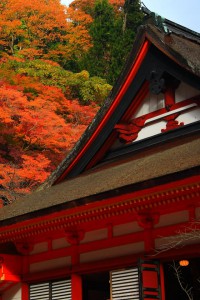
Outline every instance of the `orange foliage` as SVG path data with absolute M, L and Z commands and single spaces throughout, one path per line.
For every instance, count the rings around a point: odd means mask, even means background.
M 74 49 L 81 51 L 87 51 L 91 45 L 90 37 L 87 30 L 87 24 L 91 22 L 91 17 L 82 12 L 77 12 L 72 9 L 68 9 L 61 5 L 59 0 L 49 0 L 45 1 L 35 0 L 9 0 L 2 4 L 0 4 L 0 12 L 1 16 L 0 23 L 0 44 L 8 54 L 17 54 L 23 57 L 31 59 L 39 57 L 43 54 L 53 51 L 57 54 L 61 54 L 71 56 Z M 75 18 L 73 22 L 71 18 Z M 62 46 L 63 43 L 65 47 Z
M 68 77 L 62 81 L 65 70 L 61 70 L 57 62 L 82 60 L 83 55 L 93 46 L 89 33 L 89 29 L 93 21 L 91 11 L 96 0 L 74 0 L 69 8 L 61 5 L 60 0 L 0 0 L 0 7 L 0 99 L 0 141 L 1 145 L 0 152 L 0 182 L 1 192 L 0 197 L 5 198 L 12 202 L 19 195 L 29 192 L 43 182 L 74 145 L 83 133 L 94 117 L 99 107 L 92 103 L 87 106 L 80 105 L 79 101 L 75 98 L 82 94 L 77 92 L 83 80 L 76 73 L 72 79 L 74 86 L 73 92 L 67 84 Z M 30 61 L 35 63 L 39 57 L 38 66 L 42 65 L 38 72 L 31 75 L 27 72 L 28 66 L 23 67 L 20 75 L 18 65 Z M 116 8 L 117 12 L 124 0 L 109 0 Z M 89 79 L 89 72 L 82 71 L 81 76 L 85 75 Z M 88 98 L 87 84 L 83 94 Z M 95 84 L 91 79 L 89 88 Z M 39 80 L 41 71 L 44 80 Z M 97 87 L 94 92 L 100 94 Z M 59 88 L 53 85 L 61 86 L 63 91 Z M 89 99 L 83 103 L 91 103 Z M 59 77 L 60 83 L 55 82 Z M 67 100 L 66 95 L 72 100 Z
M 125 0 L 109 0 L 109 3 L 112 5 L 118 10 L 122 7 L 124 6 Z
M 72 101 L 66 99 L 64 95 L 60 89 L 56 87 L 45 86 L 39 83 L 33 82 L 27 77 L 26 78 L 18 76 L 18 81 L 22 84 L 19 86 L 12 86 L 2 81 L 0 88 L 0 141 L 3 146 L 0 151 L 0 163 L 1 167 L 0 184 L 3 188 L 3 195 L 11 201 L 15 200 L 16 195 L 26 193 L 39 184 L 43 182 L 80 137 L 93 118 L 98 108 L 95 106 L 81 106 L 76 100 Z M 26 88 L 23 93 L 23 85 L 26 81 Z
M 48 170 L 48 168 L 50 161 L 44 154 L 40 153 L 31 153 L 22 155 L 20 161 L 17 163 L 1 162 L 1 174 L 0 178 L 1 194 L 0 198 L 6 204 L 11 203 L 19 198 L 21 195 L 29 193 L 33 189 L 39 184 L 43 182 L 50 173 Z
M 71 51 L 72 54 L 78 57 L 80 57 L 83 53 L 88 51 L 92 45 L 91 38 L 88 31 L 88 27 L 92 22 L 93 20 L 90 15 L 86 14 L 85 12 L 80 9 L 75 9 L 71 7 L 68 7 L 66 11 L 67 15 L 69 29 L 67 34 L 66 37 L 69 43 L 68 47 Z
M 96 104 L 93 103 L 93 104 L 85 106 L 80 106 L 80 105 L 77 100 L 72 100 L 74 101 L 69 101 L 67 102 L 68 112 L 69 113 L 67 117 L 70 122 L 76 125 L 77 124 L 89 125 L 91 121 L 94 117 L 99 108 Z

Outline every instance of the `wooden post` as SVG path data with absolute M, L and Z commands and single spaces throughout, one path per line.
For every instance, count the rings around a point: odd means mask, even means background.
M 160 276 L 161 288 L 161 292 L 162 300 L 165 300 L 165 287 L 164 272 L 163 266 L 161 263 L 160 268 Z
M 20 299 L 25 300 L 29 300 L 29 287 L 27 283 L 22 283 L 21 288 L 22 298 Z
M 82 300 L 82 280 L 81 276 L 76 274 L 72 274 L 71 278 L 72 288 L 72 300 Z
M 171 88 L 167 88 L 166 92 L 165 93 L 165 105 L 168 109 L 175 104 L 175 89 Z

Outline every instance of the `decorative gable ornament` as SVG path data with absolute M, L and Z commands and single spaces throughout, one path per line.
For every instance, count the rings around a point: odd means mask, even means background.
M 120 142 L 127 144 L 158 134 L 163 133 L 200 120 L 199 96 L 199 91 L 183 83 L 180 85 L 180 81 L 166 73 L 167 74 L 160 74 L 156 71 L 152 71 L 149 78 L 149 91 L 142 101 L 138 108 L 128 122 L 123 123 L 119 123 L 115 125 L 119 138 Z M 188 90 L 184 98 L 180 99 L 179 94 L 184 94 L 184 90 Z

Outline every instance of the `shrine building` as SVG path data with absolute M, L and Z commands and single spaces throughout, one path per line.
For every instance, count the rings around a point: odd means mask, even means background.
M 132 50 L 121 74 L 113 89 L 93 121 L 71 152 L 46 181 L 37 191 L 0 210 L 0 300 L 154 300 L 184 300 L 189 299 L 175 274 L 178 269 L 181 273 L 183 287 L 186 282 L 191 291 L 194 300 L 200 300 L 200 134 L 200 34 L 154 14 L 150 13 L 138 31 Z

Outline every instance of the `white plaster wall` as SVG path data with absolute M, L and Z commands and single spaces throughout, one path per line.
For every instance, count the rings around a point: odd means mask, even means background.
M 67 247 L 71 246 L 70 245 L 67 241 L 66 238 L 59 238 L 61 239 L 56 239 L 52 241 L 52 247 L 55 251 L 55 249 L 59 249 Z
M 164 95 L 162 94 L 157 95 L 149 94 L 148 94 L 132 117 L 132 119 L 139 117 L 145 114 L 147 114 L 154 111 L 158 110 L 164 107 Z
M 200 108 L 198 107 L 196 107 L 192 109 L 191 110 L 181 114 L 180 115 L 176 120 L 179 122 L 184 122 L 184 125 L 190 124 L 191 123 L 196 122 L 200 120 Z
M 101 229 L 99 230 L 91 231 L 86 233 L 84 238 L 81 242 L 81 243 L 85 243 L 94 241 L 101 240 L 107 238 L 107 229 Z
M 8 290 L 5 292 L 4 293 L 2 297 L 2 300 L 19 300 L 23 299 L 20 297 L 22 297 L 21 292 L 21 284 L 16 284 L 16 285 L 12 287 Z
M 66 238 L 60 238 L 58 239 L 52 240 L 52 249 L 59 249 L 67 247 L 71 246 L 70 245 L 67 241 Z M 38 243 L 34 245 L 34 248 L 32 252 L 31 251 L 31 255 L 40 253 L 47 252 L 48 250 L 48 242 L 41 242 L 43 243 Z
M 200 207 L 197 207 L 195 210 L 195 215 L 197 220 L 200 220 Z
M 117 225 L 113 227 L 113 235 L 116 236 L 120 236 L 125 234 L 129 234 L 141 231 L 143 230 L 138 224 L 137 222 L 131 222 L 129 223 Z
M 177 103 L 193 97 L 200 94 L 200 91 L 194 88 L 183 82 L 182 81 L 175 93 L 176 104 Z
M 189 215 L 188 211 L 181 211 L 179 212 L 172 213 L 166 214 L 161 216 L 159 220 L 159 223 L 155 225 L 155 228 L 171 225 L 178 224 L 178 223 L 187 222 L 189 219 Z
M 69 266 L 71 263 L 71 257 L 61 257 L 63 258 L 54 259 L 36 263 L 30 265 L 30 271 L 31 273 L 43 271 L 52 270 L 60 268 L 63 268 Z
M 35 254 L 45 252 L 48 250 L 48 243 L 46 242 L 42 242 L 44 243 L 39 243 L 34 245 L 33 252 L 32 250 L 31 254 Z
M 137 139 L 133 142 L 144 139 L 145 138 L 159 134 L 161 134 L 161 130 L 166 128 L 166 122 L 164 121 L 158 121 L 154 123 L 149 125 L 145 125 L 144 129 L 143 127 L 142 129 L 139 133 Z
M 134 243 L 126 245 L 115 247 L 99 250 L 81 254 L 80 257 L 81 264 L 82 263 L 89 262 L 107 259 L 117 257 L 129 255 L 139 253 L 144 251 L 144 243 L 142 242 L 138 242 L 140 243 Z
M 188 238 L 187 240 L 187 236 L 183 241 L 180 237 L 181 232 L 177 235 L 170 236 L 168 237 L 164 237 L 156 239 L 155 240 L 155 249 L 160 250 L 169 250 L 170 248 L 175 249 L 180 248 L 184 246 L 191 245 L 199 244 L 200 242 L 200 238 L 192 238 L 194 239 Z M 176 248 L 175 244 L 180 242 L 181 240 L 181 245 L 178 245 Z M 184 235 L 184 230 L 183 233 Z

